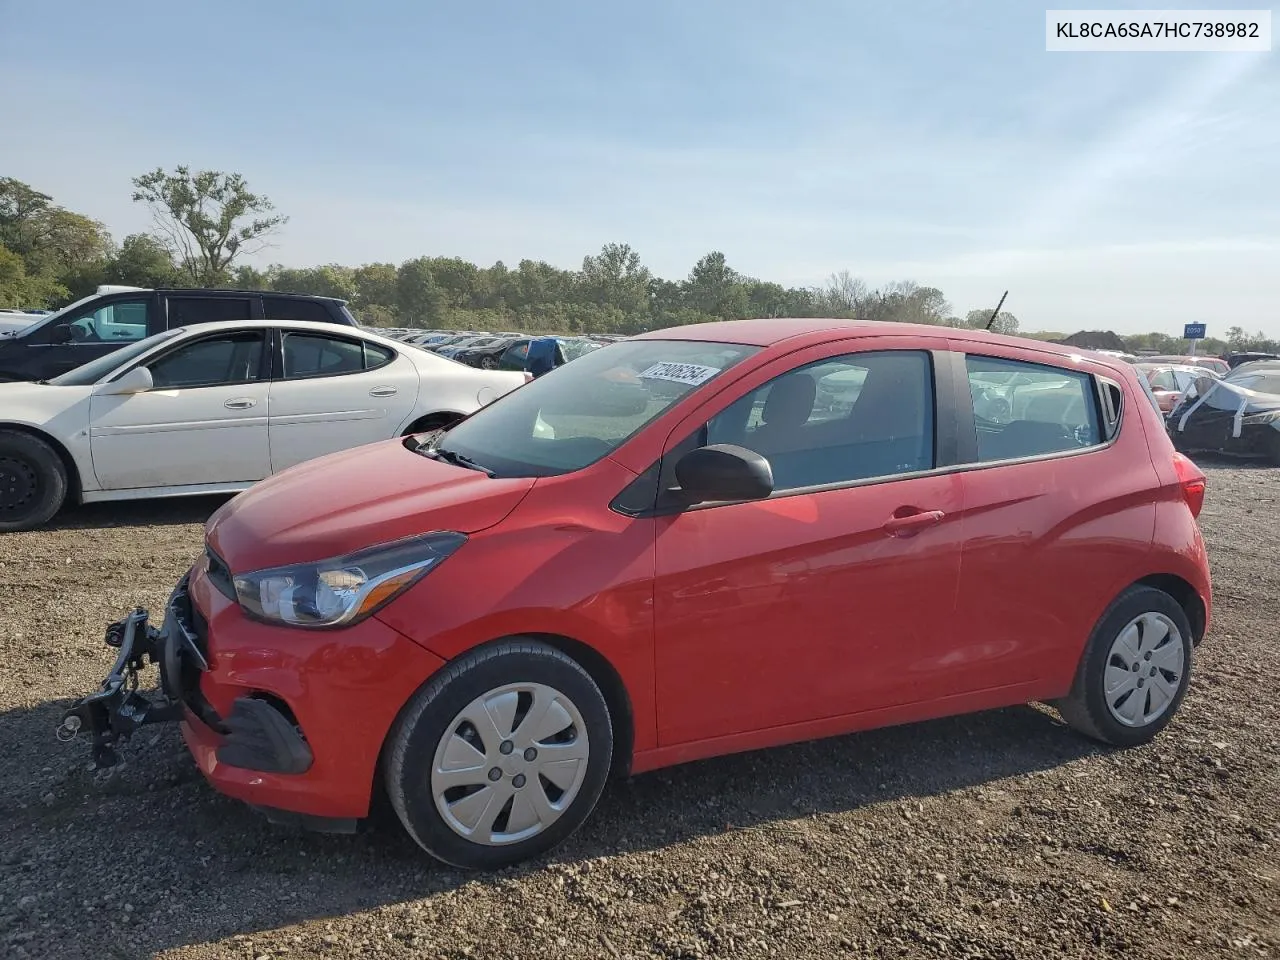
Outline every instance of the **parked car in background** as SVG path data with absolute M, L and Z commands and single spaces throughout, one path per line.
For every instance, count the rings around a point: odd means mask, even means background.
M 285 468 L 327 453 L 450 424 L 527 381 L 523 374 L 476 371 L 363 330 L 331 324 L 260 320 L 204 324 L 157 333 L 46 382 L 0 384 L 0 531 L 28 529 L 46 523 L 69 498 L 81 502 L 235 492 Z
M 1226 358 L 1226 362 L 1233 369 L 1238 366 L 1245 363 L 1258 360 L 1271 360 L 1280 359 L 1280 355 L 1258 351 L 1246 351 L 1231 354 Z
M 1263 458 L 1280 467 L 1280 366 L 1262 366 L 1251 370 L 1242 365 L 1234 369 L 1227 377 L 1197 385 L 1197 396 L 1184 398 L 1169 414 L 1168 428 L 1176 448 L 1185 452 L 1209 452 L 1242 457 Z
M 341 453 L 277 475 L 222 507 L 206 525 L 206 551 L 174 589 L 162 633 L 137 614 L 108 628 L 123 664 L 160 661 L 163 689 L 201 770 L 217 789 L 279 819 L 349 832 L 383 791 L 410 837 L 431 854 L 461 868 L 496 868 L 555 848 L 591 814 L 607 779 L 716 755 L 1032 701 L 1048 701 L 1081 734 L 1125 748 L 1150 741 L 1175 717 L 1211 616 L 1211 578 L 1197 519 L 1205 493 L 1205 475 L 1174 449 L 1136 371 L 1125 363 L 977 331 L 883 323 L 785 319 L 696 324 L 645 334 L 580 357 L 431 437 Z M 65 713 L 107 747 L 140 705 L 131 668 Z M 1002 424 L 974 418 L 970 382 L 1019 375 L 1051 384 Z M 817 410 L 818 384 L 834 379 L 847 406 Z
M 471 349 L 494 344 L 504 339 L 493 335 L 478 335 L 480 336 L 467 337 L 461 340 L 435 350 L 439 355 L 455 359 L 463 352 Z
M 1139 358 L 1142 363 L 1159 363 L 1198 367 L 1209 369 L 1221 376 L 1227 374 L 1230 368 L 1226 360 L 1218 357 L 1195 355 L 1154 355 Z
M 1142 361 L 1134 365 L 1147 380 L 1162 413 L 1166 414 L 1170 413 L 1183 393 L 1193 388 L 1197 380 L 1206 377 L 1219 380 L 1220 374 L 1211 367 Z
M 331 323 L 351 327 L 358 326 L 343 301 L 330 298 L 269 292 L 216 289 L 151 289 L 103 285 L 98 292 L 47 316 L 33 318 L 25 328 L 0 337 L 0 381 L 47 380 L 164 330 L 212 322 L 261 319 Z

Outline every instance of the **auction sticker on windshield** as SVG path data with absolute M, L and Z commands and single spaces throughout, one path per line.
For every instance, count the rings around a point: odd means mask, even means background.
M 654 364 L 639 374 L 640 379 L 654 379 L 675 382 L 693 386 L 701 385 L 719 373 L 722 369 L 698 364 L 671 362 L 660 362 Z

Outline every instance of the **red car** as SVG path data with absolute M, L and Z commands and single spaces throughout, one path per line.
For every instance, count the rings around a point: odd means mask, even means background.
M 144 722 L 176 718 L 201 770 L 216 789 L 269 813 L 322 829 L 351 831 L 383 789 L 411 837 L 440 860 L 488 869 L 547 851 L 586 819 L 610 774 L 638 773 L 704 757 L 1032 701 L 1050 702 L 1081 733 L 1122 747 L 1147 742 L 1171 720 L 1187 688 L 1193 650 L 1210 625 L 1211 585 L 1198 517 L 1205 476 L 1172 448 L 1160 415 L 1131 365 L 1036 342 L 971 331 L 840 320 L 770 319 L 696 325 L 646 334 L 590 353 L 507 395 L 444 432 L 353 449 L 286 470 L 232 500 L 208 521 L 207 550 L 175 590 L 160 630 L 140 610 L 108 631 L 120 658 L 103 688 L 68 711 L 64 735 L 88 725 L 101 763 L 113 762 L 113 744 Z M 1000 423 L 975 416 L 972 384 L 1013 382 Z M 159 661 L 164 695 L 150 700 L 129 687 L 147 657 Z

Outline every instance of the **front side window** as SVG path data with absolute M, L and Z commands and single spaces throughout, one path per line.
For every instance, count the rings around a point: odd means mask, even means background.
M 603 348 L 501 397 L 444 434 L 436 447 L 425 451 L 447 459 L 453 454 L 500 476 L 552 476 L 576 471 L 614 452 L 621 444 L 693 391 L 706 390 L 720 374 L 760 349 L 745 345 L 677 340 L 634 340 Z
M 737 444 L 759 453 L 771 463 L 776 491 L 858 481 L 928 470 L 935 466 L 933 370 L 928 352 L 900 350 L 851 354 L 815 362 L 785 373 L 747 394 L 708 422 L 700 441 L 706 444 Z
M 50 380 L 48 383 L 59 386 L 85 386 L 94 384 L 114 371 L 123 368 L 133 360 L 149 352 L 165 341 L 177 336 L 180 331 L 168 330 L 154 335 L 91 361 Z
M 1101 435 L 1097 398 L 1092 377 L 1082 372 L 1046 365 L 989 357 L 969 355 L 965 360 L 973 399 L 979 461 L 987 462 L 1072 451 L 1099 444 Z
M 94 309 L 68 314 L 63 321 L 70 326 L 73 343 L 131 343 L 147 338 L 149 299 L 136 300 L 116 301 L 98 306 Z
M 244 331 L 206 338 L 184 345 L 146 365 L 151 373 L 156 389 L 192 388 L 252 382 L 260 378 L 265 335 L 260 331 Z

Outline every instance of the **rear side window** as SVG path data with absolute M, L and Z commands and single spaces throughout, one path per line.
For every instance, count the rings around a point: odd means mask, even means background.
M 315 301 L 276 297 L 263 297 L 265 318 L 272 320 L 332 323 L 334 319 L 323 304 Z
M 320 335 L 286 332 L 283 336 L 283 374 L 286 379 L 341 375 L 375 369 L 389 363 L 394 356 L 390 350 L 374 344 Z
M 974 411 L 979 461 L 988 462 L 1075 451 L 1102 443 L 1103 435 L 1098 394 L 1092 377 L 1082 372 L 1051 366 L 997 358 L 970 355 L 965 358 Z
M 168 308 L 169 327 L 178 327 L 211 322 L 246 320 L 251 319 L 251 301 L 246 298 L 221 297 L 217 298 L 175 297 L 169 299 Z

